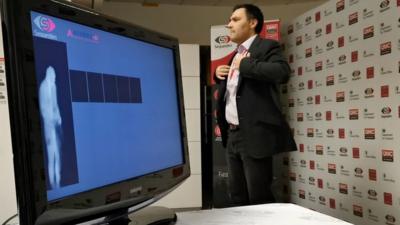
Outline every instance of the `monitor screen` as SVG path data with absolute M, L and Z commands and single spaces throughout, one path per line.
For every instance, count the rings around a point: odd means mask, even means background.
M 104 222 L 115 220 L 117 224 L 125 219 L 126 213 L 137 210 L 154 202 L 174 189 L 190 175 L 190 171 L 178 42 L 176 38 L 116 19 L 65 1 L 51 0 L 4 0 L 0 2 L 3 26 L 7 84 L 17 197 L 21 224 L 33 225 L 74 224 L 105 217 Z
M 51 201 L 71 195 L 182 164 L 183 161 L 177 87 L 175 79 L 174 55 L 172 49 L 122 36 L 32 11 L 31 15 L 34 53 L 41 119 L 47 176 L 47 199 Z

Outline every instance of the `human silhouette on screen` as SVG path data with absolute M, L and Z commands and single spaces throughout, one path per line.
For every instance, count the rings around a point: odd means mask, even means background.
M 57 100 L 56 72 L 53 67 L 49 66 L 46 70 L 46 74 L 44 79 L 41 83 L 39 89 L 39 102 L 41 114 L 43 120 L 45 141 L 46 148 L 47 152 L 48 164 L 48 176 L 50 185 L 50 189 L 55 189 L 60 187 L 61 173 L 61 153 L 60 136 L 59 132 L 61 129 L 61 125 L 62 121 Z

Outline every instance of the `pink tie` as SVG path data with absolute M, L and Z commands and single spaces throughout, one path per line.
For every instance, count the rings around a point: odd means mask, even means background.
M 235 56 L 236 59 L 237 54 L 240 54 L 247 52 L 247 50 L 243 45 L 239 45 L 237 48 L 237 53 Z M 229 77 L 232 77 L 234 75 L 234 71 L 236 70 L 232 69 L 230 72 Z M 233 63 L 232 66 L 235 66 Z

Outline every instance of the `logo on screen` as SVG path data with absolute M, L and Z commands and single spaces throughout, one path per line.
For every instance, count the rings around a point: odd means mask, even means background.
M 42 16 L 38 16 L 34 19 L 34 23 L 40 30 L 44 31 L 49 32 L 49 33 L 53 31 L 56 27 L 55 23 L 49 18 Z

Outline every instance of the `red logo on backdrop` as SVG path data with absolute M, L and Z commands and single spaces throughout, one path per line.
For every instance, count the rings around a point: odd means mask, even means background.
M 300 189 L 299 192 L 299 198 L 305 199 L 305 191 Z
M 344 46 L 344 36 L 342 36 L 338 38 L 338 46 L 339 48 Z
M 358 13 L 356 12 L 349 15 L 349 25 L 350 25 L 354 24 L 358 22 Z
M 292 24 L 288 26 L 288 34 L 294 33 L 293 32 L 293 25 Z
M 394 151 L 392 150 L 382 150 L 382 161 L 389 162 L 393 162 L 394 160 Z
M 359 114 L 358 109 L 350 109 L 349 112 L 349 119 L 352 120 L 358 120 L 358 116 Z
M 320 21 L 321 17 L 321 15 L 320 11 L 318 12 L 316 12 L 315 15 L 315 22 L 316 22 Z
M 285 156 L 284 158 L 283 156 L 283 165 L 289 165 L 289 157 Z
M 215 90 L 213 94 L 214 99 L 217 100 L 218 100 L 219 96 L 219 91 L 217 90 Z
M 353 206 L 353 214 L 356 216 L 363 217 L 363 210 L 362 206 L 354 205 Z
M 314 137 L 314 129 L 312 128 L 307 128 L 307 137 Z
M 400 7 L 400 0 L 397 0 L 397 6 Z
M 266 35 L 265 33 L 265 38 L 269 39 L 278 40 L 280 39 L 279 26 L 280 26 L 279 21 L 268 21 L 270 22 L 265 22 L 264 27 L 265 25 L 265 29 Z
M 307 58 L 312 56 L 312 48 L 307 48 L 306 51 L 305 55 L 306 57 Z
M 214 129 L 214 133 L 216 137 L 221 137 L 221 133 L 220 129 L 218 125 L 216 125 Z
M 335 199 L 330 198 L 329 200 L 329 204 L 330 208 L 335 209 L 336 209 L 336 203 Z
M 340 139 L 344 139 L 345 137 L 345 129 L 343 128 L 339 128 L 339 137 Z
M 297 38 L 296 36 L 296 46 L 303 44 L 302 43 L 302 36 L 298 36 Z
M 317 181 L 318 185 L 318 189 L 319 188 L 323 189 L 323 180 L 322 179 L 318 179 Z
M 400 106 L 398 106 L 398 115 L 400 119 Z
M 301 76 L 303 74 L 303 70 L 301 66 L 299 67 L 298 68 L 297 73 L 298 71 L 298 76 Z
M 343 10 L 344 10 L 345 6 L 345 4 L 344 0 L 341 0 L 337 2 L 336 5 L 336 11 L 339 12 Z
M 326 77 L 326 86 L 329 86 L 334 85 L 334 75 L 330 75 Z
M 365 139 L 371 139 L 369 140 L 375 139 L 375 128 L 366 128 L 364 129 Z
M 369 169 L 369 180 L 373 181 L 377 181 L 377 173 L 375 169 Z
M 326 34 L 328 34 L 332 32 L 332 24 L 330 23 L 326 25 Z
M 297 113 L 297 121 L 299 122 L 303 121 L 303 113 Z
M 325 115 L 326 117 L 326 121 L 331 121 L 332 117 L 332 112 L 330 111 L 326 111 Z
M 367 79 L 370 79 L 374 77 L 374 68 L 372 65 L 371 67 L 367 67 L 366 70 L 366 75 Z
M 363 33 L 363 38 L 365 39 L 370 38 L 374 36 L 374 26 L 371 26 L 364 28 Z
M 299 150 L 300 152 L 304 152 L 304 144 L 299 144 Z
M 339 183 L 339 192 L 343 194 L 348 194 L 348 185 L 343 183 Z
M 380 55 L 384 55 L 392 53 L 391 52 L 391 42 L 389 42 L 391 41 L 380 44 Z
M 313 170 L 315 169 L 315 161 L 314 160 L 310 160 L 309 165 L 310 169 Z
M 381 87 L 381 97 L 389 97 L 389 85 L 384 85 L 382 86 Z
M 296 173 L 292 172 L 290 172 L 289 175 L 291 181 L 296 181 Z
M 388 205 L 392 205 L 392 193 L 390 193 L 384 192 L 384 203 Z
M 308 89 L 312 89 L 313 87 L 313 80 L 308 80 Z
M 290 54 L 289 57 L 289 63 L 293 63 L 294 60 L 292 59 L 294 59 L 293 54 Z
M 351 62 L 357 62 L 358 60 L 358 51 L 352 51 L 351 54 Z
M 353 158 L 360 158 L 360 149 L 358 147 L 354 147 L 352 148 Z
M 321 155 L 323 155 L 323 146 L 321 145 L 316 145 L 316 154 Z
M 288 99 L 288 107 L 294 107 L 294 99 Z
M 323 62 L 321 61 L 319 61 L 315 63 L 315 71 L 319 71 L 322 70 L 323 64 Z
M 328 166 L 328 172 L 332 174 L 336 174 L 336 164 L 333 164 L 329 163 Z
M 343 92 L 337 92 L 336 95 L 336 102 L 344 102 L 345 100 L 345 92 L 341 91 Z
M 316 105 L 320 104 L 320 95 L 316 95 L 315 98 L 315 103 Z M 399 107 L 400 109 L 400 106 Z M 400 113 L 399 114 L 400 116 Z

